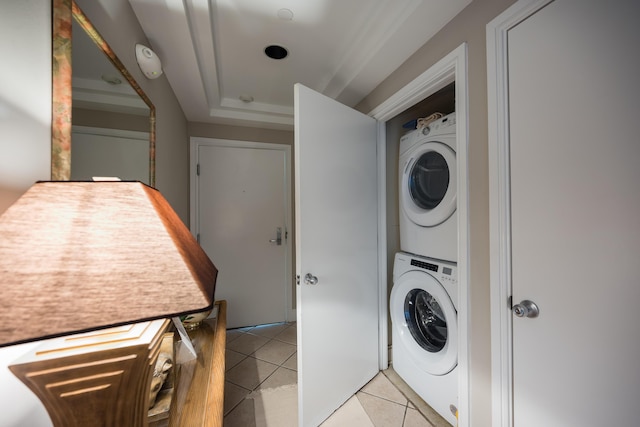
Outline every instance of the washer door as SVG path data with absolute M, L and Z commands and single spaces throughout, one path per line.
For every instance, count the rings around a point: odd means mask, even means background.
M 449 295 L 444 288 L 434 277 L 427 273 L 419 271 L 409 271 L 398 278 L 392 289 L 390 307 L 392 326 L 402 343 L 392 343 L 392 345 L 401 345 L 409 354 L 419 368 L 433 375 L 443 375 L 448 373 L 457 366 L 457 313 Z
M 455 152 L 447 145 L 443 143 L 433 141 L 420 144 L 404 164 L 401 182 L 401 189 L 402 207 L 407 216 L 417 225 L 427 227 L 435 226 L 442 223 L 455 212 L 456 206 L 457 173 Z

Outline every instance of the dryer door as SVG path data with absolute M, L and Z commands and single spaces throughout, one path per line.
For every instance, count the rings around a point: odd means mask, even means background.
M 457 174 L 455 153 L 447 144 L 433 141 L 420 144 L 408 158 L 403 167 L 403 172 L 401 180 L 401 196 L 403 210 L 411 220 L 418 225 L 428 227 L 435 226 L 442 223 L 455 212 L 456 205 Z
M 433 375 L 443 375 L 449 373 L 457 364 L 457 313 L 450 297 L 442 285 L 430 274 L 419 271 L 409 271 L 398 278 L 392 289 L 390 307 L 393 328 L 416 364 L 425 371 Z

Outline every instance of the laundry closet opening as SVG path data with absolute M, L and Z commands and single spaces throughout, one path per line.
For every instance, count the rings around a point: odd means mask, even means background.
M 399 192 L 399 164 L 399 142 L 401 137 L 412 130 L 416 129 L 416 119 L 427 117 L 435 113 L 441 113 L 445 116 L 456 110 L 455 81 L 448 84 L 439 90 L 386 122 L 386 167 L 387 221 L 387 281 L 388 285 L 387 290 L 387 300 L 389 300 L 393 283 L 392 278 L 394 254 L 400 250 L 400 244 L 399 213 L 400 209 Z M 389 346 L 393 345 L 391 338 L 391 316 L 388 316 L 388 332 Z
M 465 110 L 461 107 L 461 122 L 457 121 L 456 100 L 456 81 L 441 81 L 430 95 L 416 96 L 411 106 L 385 122 L 387 221 L 387 272 L 392 272 L 387 286 L 389 305 L 387 328 L 389 341 L 390 372 L 399 377 L 396 382 L 403 387 L 407 386 L 415 393 L 414 404 L 428 413 L 436 412 L 430 422 L 456 424 L 459 404 L 459 334 L 465 335 L 458 328 L 459 287 L 457 271 L 459 238 L 458 231 L 457 192 L 459 180 L 465 181 L 465 169 L 456 155 L 461 125 L 466 121 Z

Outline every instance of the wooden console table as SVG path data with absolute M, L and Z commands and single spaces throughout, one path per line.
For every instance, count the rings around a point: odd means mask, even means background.
M 168 425 L 172 427 L 223 427 L 223 419 L 226 330 L 226 301 L 222 300 L 215 303 L 217 310 L 216 317 L 204 321 L 199 328 L 188 332 L 198 355 L 197 359 L 181 365 Z

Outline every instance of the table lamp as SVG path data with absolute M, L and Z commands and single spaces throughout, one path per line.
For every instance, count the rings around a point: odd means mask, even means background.
M 93 418 L 93 425 L 146 425 L 145 387 L 150 384 L 153 368 L 152 363 L 164 331 L 169 322 L 163 319 L 212 309 L 217 269 L 166 200 L 158 191 L 139 182 L 37 182 L 0 217 L 0 282 L 3 287 L 0 311 L 0 347 L 26 342 L 83 333 L 67 343 L 64 351 L 48 346 L 29 361 L 9 368 L 42 400 L 55 425 L 86 425 Z M 78 355 L 107 334 L 100 331 L 109 327 L 107 349 L 96 356 Z

